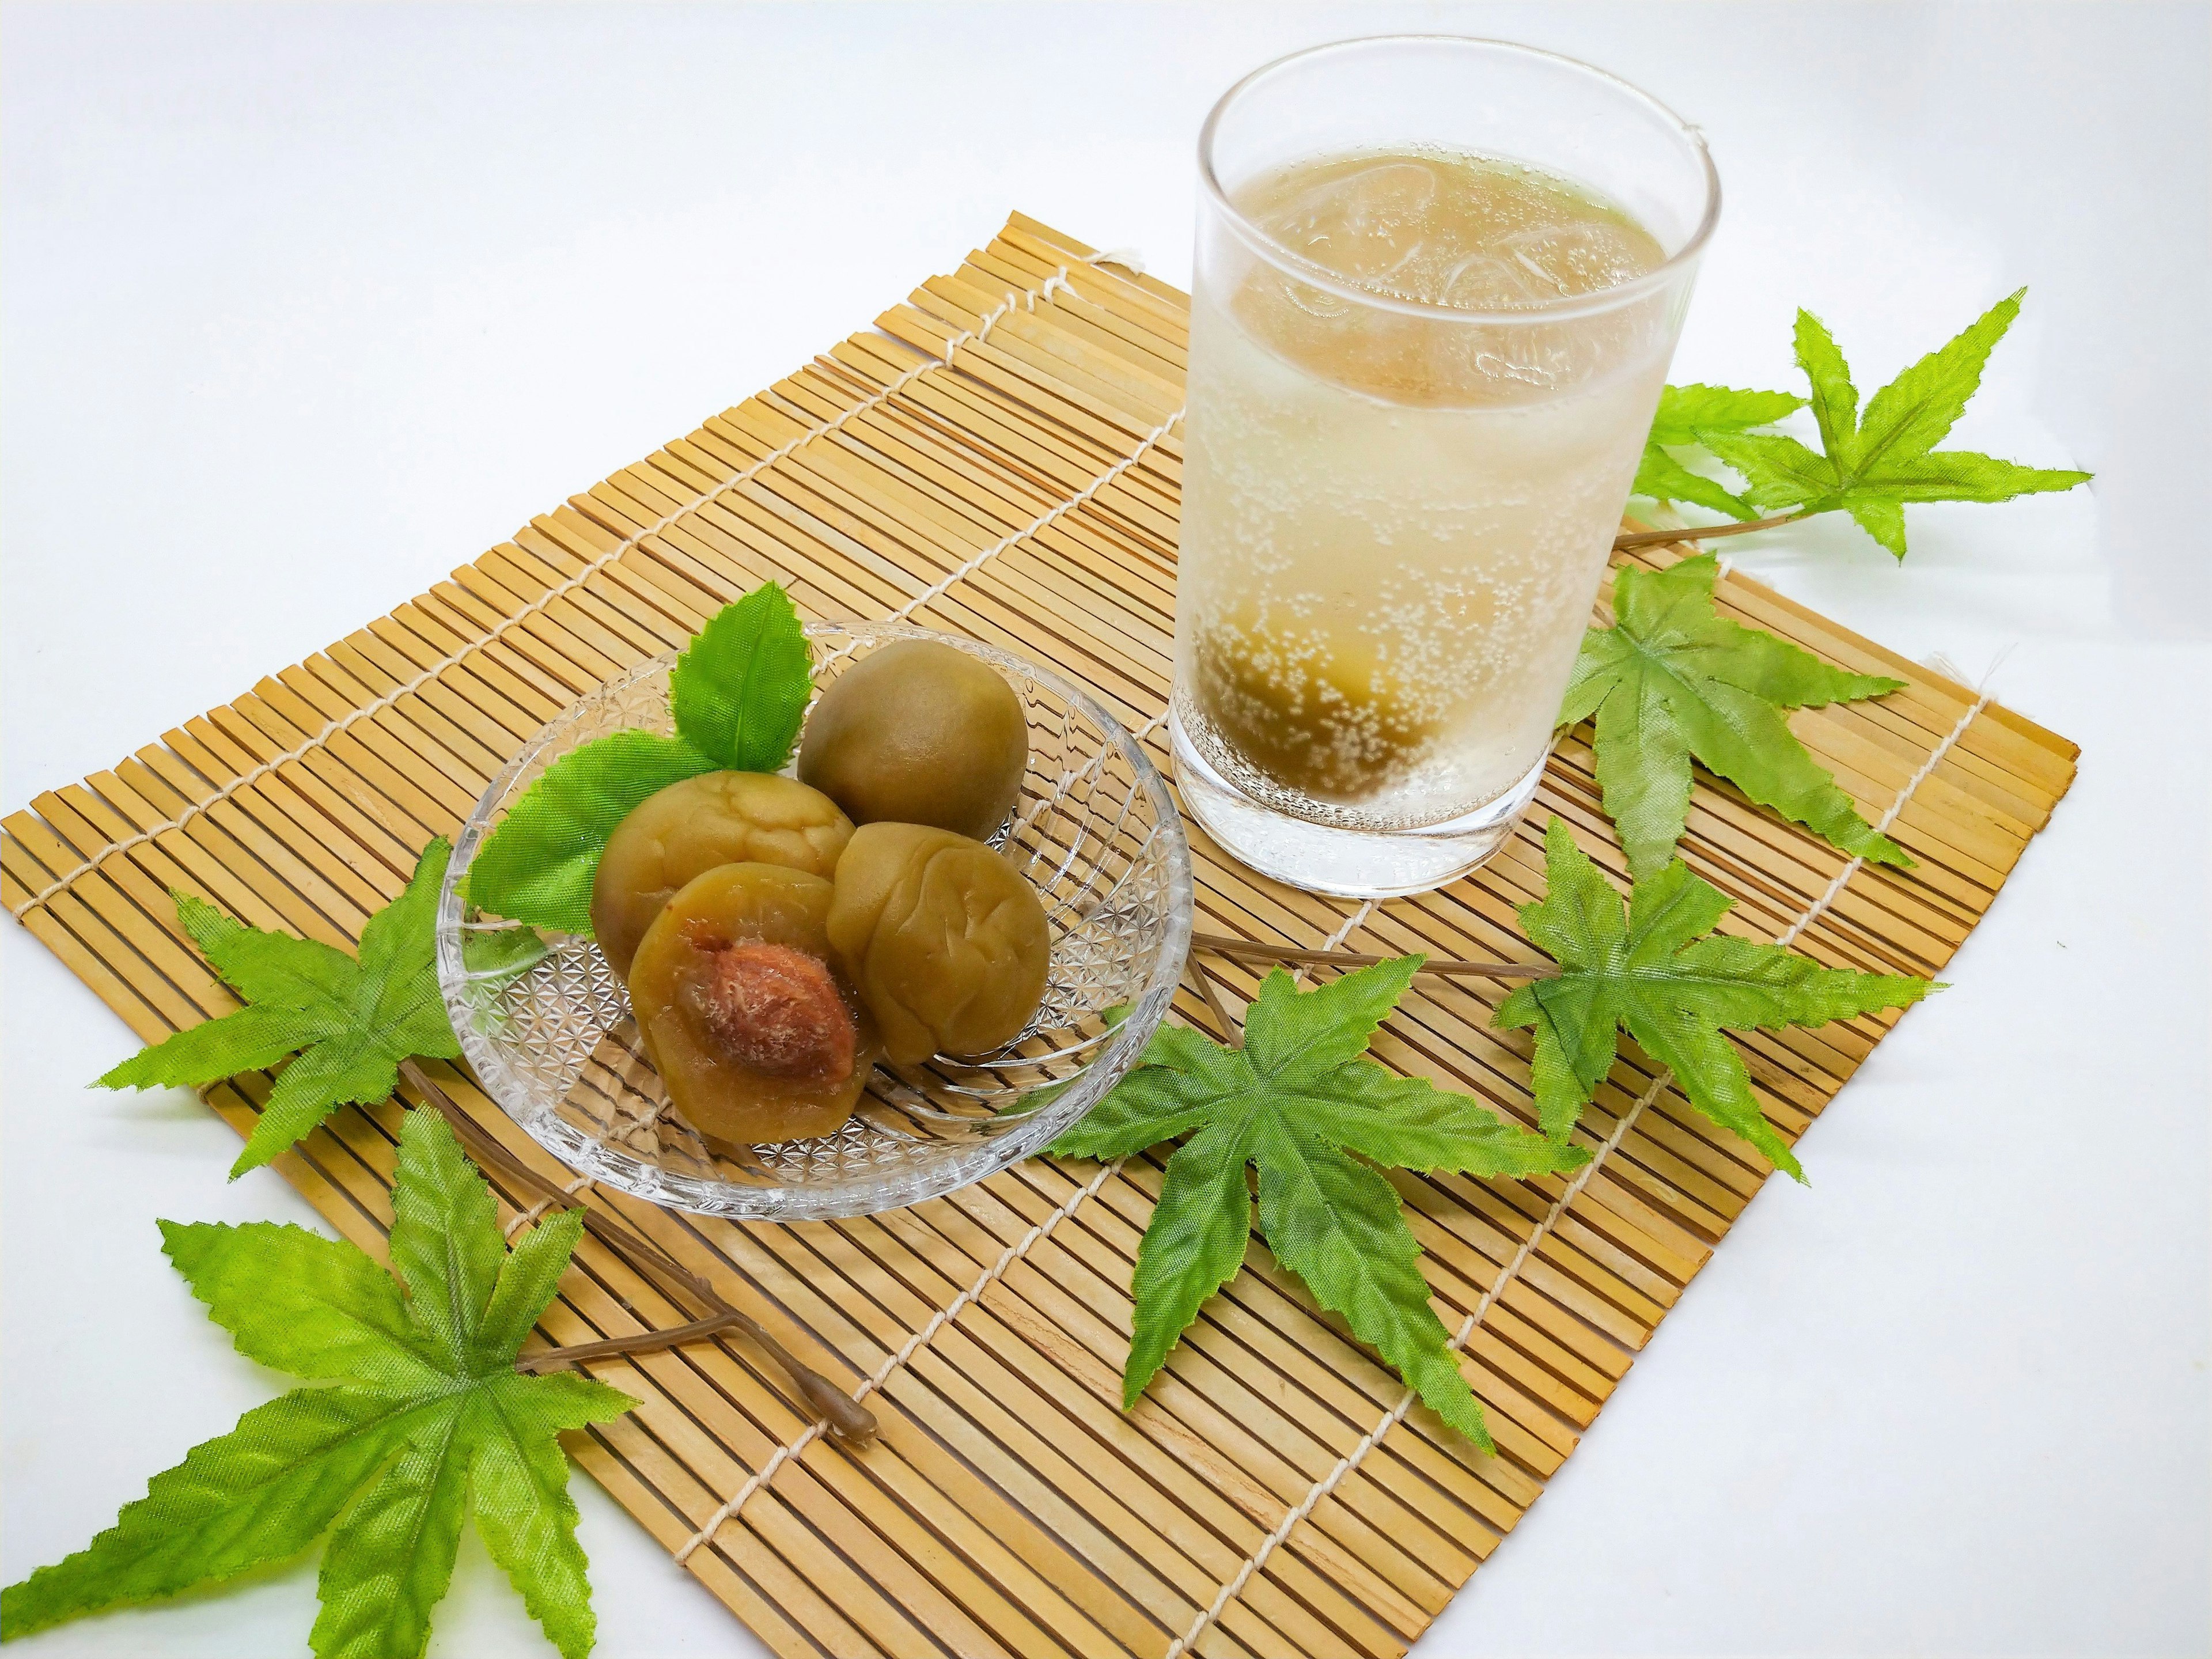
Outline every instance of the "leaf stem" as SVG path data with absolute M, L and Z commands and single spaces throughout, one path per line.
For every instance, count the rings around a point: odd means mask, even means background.
M 520 1356 L 514 1361 L 517 1370 L 539 1372 L 570 1364 L 620 1355 L 657 1352 L 708 1338 L 747 1322 L 744 1314 L 732 1310 L 716 1313 L 679 1327 L 650 1330 L 597 1341 L 546 1349 Z
M 1194 957 L 1188 962 L 1191 974 L 1211 1018 L 1223 1042 L 1233 1045 L 1237 1040 L 1236 1031 L 1217 993 L 1212 975 Z
M 1235 959 L 1313 963 L 1350 969 L 1374 965 L 1399 958 L 1335 950 L 1313 950 L 1205 933 L 1194 933 L 1193 946 Z M 1418 971 L 1449 976 L 1505 979 L 1556 978 L 1561 970 L 1549 962 L 1525 963 L 1486 962 L 1431 957 Z
M 1650 530 L 1621 534 L 1613 538 L 1613 550 L 1619 551 L 1676 542 L 1696 541 L 1750 533 L 1791 523 L 1811 515 L 1802 509 L 1750 521 L 1666 530 Z
M 708 1308 L 709 1316 L 684 1327 L 578 1346 L 602 1352 L 649 1352 L 735 1328 L 750 1338 L 783 1369 L 800 1395 L 841 1439 L 860 1443 L 873 1437 L 879 1426 L 872 1413 L 788 1352 L 757 1322 L 729 1304 L 714 1288 L 620 1219 L 583 1201 L 523 1164 L 465 1112 L 413 1060 L 402 1062 L 401 1073 L 424 1100 L 447 1119 L 480 1165 L 490 1164 L 558 1207 L 581 1209 L 587 1231 L 639 1271 L 680 1290 Z M 549 1361 L 545 1352 L 517 1363 L 535 1370 Z M 573 1349 L 550 1352 L 586 1358 Z

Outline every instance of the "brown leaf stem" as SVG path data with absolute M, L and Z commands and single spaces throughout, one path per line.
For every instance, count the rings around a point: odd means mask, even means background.
M 1748 533 L 1786 525 L 1808 516 L 1802 509 L 1754 520 L 1702 526 L 1686 526 L 1678 529 L 1650 530 L 1620 534 L 1613 541 L 1613 550 L 1618 551 L 1678 542 L 1699 541 Z
M 620 1355 L 658 1352 L 707 1338 L 747 1322 L 744 1314 L 733 1310 L 713 1314 L 682 1326 L 653 1330 L 597 1341 L 547 1349 L 519 1356 L 514 1368 L 524 1372 L 540 1372 L 569 1364 Z
M 707 1306 L 708 1316 L 684 1326 L 541 1352 L 517 1360 L 518 1368 L 535 1370 L 573 1360 L 660 1350 L 734 1328 L 750 1339 L 782 1368 L 798 1391 L 842 1440 L 865 1441 L 878 1432 L 874 1414 L 791 1353 L 757 1322 L 728 1303 L 714 1287 L 616 1216 L 582 1201 L 519 1160 L 461 1108 L 410 1059 L 399 1069 L 423 1101 L 441 1113 L 480 1165 L 490 1165 L 554 1206 L 582 1210 L 586 1229 L 638 1270 Z
M 1194 933 L 1193 946 L 1232 958 L 1270 962 L 1295 962 L 1351 969 L 1375 965 L 1399 958 L 1336 950 L 1313 950 L 1205 933 Z M 1419 972 L 1459 977 L 1523 979 L 1557 977 L 1561 970 L 1549 962 L 1525 963 L 1486 962 L 1431 957 Z
M 1236 1031 L 1218 996 L 1211 973 L 1193 956 L 1188 963 L 1191 974 L 1218 1033 L 1224 1044 L 1236 1042 Z

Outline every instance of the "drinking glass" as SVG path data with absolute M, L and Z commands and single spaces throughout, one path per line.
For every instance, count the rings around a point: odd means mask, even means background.
M 1719 212 L 1718 181 L 1700 134 L 1644 93 L 1589 65 L 1510 43 L 1448 37 L 1384 37 L 1322 46 L 1277 60 L 1230 88 L 1203 127 L 1189 366 L 1171 745 L 1186 807 L 1225 849 L 1259 871 L 1313 890 L 1369 897 L 1427 890 L 1474 868 L 1500 846 L 1533 794 L 1686 307 L 1698 256 Z M 1334 157 L 1412 151 L 1517 165 L 1567 184 L 1657 244 L 1642 274 L 1583 293 L 1544 289 L 1464 305 L 1459 283 L 1438 291 L 1349 279 L 1262 228 L 1250 204 L 1288 169 Z

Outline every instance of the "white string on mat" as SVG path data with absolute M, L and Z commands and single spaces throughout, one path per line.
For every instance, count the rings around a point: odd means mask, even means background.
M 808 428 L 727 478 L 627 536 L 495 625 L 487 634 L 449 653 L 386 693 L 330 721 L 302 743 L 253 766 L 165 821 L 111 843 L 38 890 L 11 913 L 20 919 L 116 855 L 176 830 L 251 784 L 306 757 L 338 732 L 418 691 L 516 625 L 579 588 L 626 551 L 819 438 L 830 434 L 857 416 L 889 401 L 924 374 L 950 366 L 960 348 L 983 341 L 997 324 L 1017 309 L 1034 312 L 1036 302 L 1070 289 L 1070 275 L 1079 266 L 1118 265 L 1141 274 L 1141 258 L 1130 250 L 1111 250 L 1082 256 L 1060 266 L 1036 289 L 1018 290 L 981 315 L 975 327 L 949 337 L 939 358 L 926 358 L 840 414 Z M 996 544 L 895 616 L 898 621 L 969 573 L 985 559 L 1021 538 L 1026 531 Z M 1180 417 L 1181 410 L 1141 444 L 1136 455 L 1119 465 L 1075 499 L 1083 501 L 1135 463 Z M 1064 507 L 1039 520 L 1036 529 L 1057 518 Z
M 911 1334 L 853 1392 L 854 1401 L 863 1400 L 978 1297 L 1032 1247 L 1047 1237 L 1121 1169 L 1125 1160 L 1118 1159 L 1107 1164 L 1058 1208 L 1012 1243 L 972 1284 Z M 783 1463 L 798 1455 L 825 1432 L 826 1423 L 817 1418 L 792 1440 L 786 1443 L 678 1547 L 673 1559 L 679 1564 L 714 1536 L 722 1525 L 738 1513 L 752 1493 L 769 1482 Z
M 1876 834 L 1886 834 L 1900 815 L 1906 803 L 1995 697 L 1991 680 L 2012 648 L 2008 647 L 1998 653 L 1983 677 L 1976 700 L 1906 781 L 1887 811 L 1872 827 Z M 1815 917 L 1825 911 L 1865 862 L 1864 855 L 1854 855 L 1838 872 L 1816 901 L 1775 943 L 1786 946 L 1793 944 Z
M 1145 434 L 1133 452 L 1113 465 L 1084 488 L 1033 520 L 1028 526 L 1011 532 L 969 558 L 938 582 L 896 611 L 885 620 L 902 623 L 994 557 L 1028 538 L 1090 501 L 1101 490 L 1135 466 L 1183 419 L 1184 410 L 1179 408 Z
M 556 1200 L 548 1198 L 541 1200 L 525 1211 L 518 1211 L 503 1230 L 503 1236 L 510 1241 L 526 1226 L 533 1223 L 550 1207 Z M 591 1185 L 594 1178 L 588 1174 L 580 1176 L 560 1189 L 565 1196 L 574 1196 L 586 1187 Z
M 966 1289 L 915 1331 L 854 1390 L 854 1398 L 860 1401 L 873 1391 L 1018 1261 L 1097 1192 L 1124 1167 L 1127 1157 L 1110 1160 L 1054 1212 L 1013 1243 Z M 783 1464 L 799 1455 L 825 1432 L 827 1424 L 817 1419 L 792 1440 L 785 1443 L 677 1549 L 674 1558 L 679 1564 L 713 1537 L 723 1524 L 739 1513 L 751 1495 L 770 1481 Z M 1374 900 L 1364 902 L 1349 920 L 1330 934 L 1321 948 L 1334 949 L 1372 914 Z M 1146 723 L 1146 732 L 1165 720 L 1164 714 Z
M 1378 901 L 1370 898 L 1364 901 L 1342 924 L 1328 936 L 1318 948 L 1324 952 L 1338 949 L 1371 917 Z M 1315 963 L 1301 963 L 1293 975 L 1293 983 L 1301 981 L 1309 976 Z
M 1292 1531 L 1359 1466 L 1391 1429 L 1401 1422 L 1419 1396 L 1408 1387 L 1391 1410 L 1346 1453 L 1262 1540 L 1181 1638 L 1170 1645 L 1162 1659 L 1182 1659 Z M 1588 1163 L 1582 1167 L 1495 1278 L 1451 1340 L 1453 1352 L 1462 1350 L 1504 1291 L 1608 1158 L 1620 1147 L 1633 1124 L 1673 1080 L 1672 1072 L 1662 1066 L 1650 1085 L 1622 1116 Z M 1994 697 L 1986 678 L 1979 696 L 1902 787 L 1875 828 L 1886 832 L 1911 797 Z M 1787 947 L 1829 908 L 1865 860 L 1855 856 L 1773 942 Z

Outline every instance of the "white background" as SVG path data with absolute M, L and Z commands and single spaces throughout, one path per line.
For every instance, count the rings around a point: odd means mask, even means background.
M 1902 569 L 1838 519 L 1737 545 L 1739 559 L 1782 587 L 1917 657 L 1942 649 L 1974 676 L 2007 644 L 2003 698 L 2083 744 L 2081 779 L 1950 974 L 1955 988 L 1905 1020 L 1805 1143 L 1813 1188 L 1767 1193 L 1729 1237 L 1541 1503 L 1436 1626 L 1423 1654 L 2199 1654 L 2208 1648 L 2207 810 L 2212 574 L 2206 545 L 2209 17 L 2204 7 L 1371 6 L 9 8 L 0 25 L 4 805 L 82 775 L 386 610 L 554 502 L 794 367 L 986 239 L 1016 205 L 1099 245 L 1139 245 L 1171 282 L 1188 276 L 1193 137 L 1210 100 L 1241 72 L 1302 43 L 1405 27 L 1513 36 L 1625 73 L 1707 128 L 1729 196 L 1673 378 L 1788 386 L 1791 307 L 1826 317 L 1869 387 L 2023 283 L 2032 293 L 1954 442 L 2041 465 L 2094 468 L 2094 490 L 1998 507 L 1915 508 Z M 112 1097 L 82 1086 L 132 1048 L 122 1027 L 25 933 L 4 928 L 4 1571 L 9 1579 L 84 1542 L 155 1472 L 281 1385 L 233 1353 L 159 1255 L 153 1218 L 313 1218 L 273 1173 L 223 1183 L 235 1140 L 187 1096 Z M 606 1656 L 757 1651 L 750 1638 L 594 1488 L 578 1480 Z M 26 1655 L 293 1655 L 313 1613 L 307 1563 L 172 1607 L 85 1622 L 40 1638 Z M 432 1645 L 448 1656 L 546 1651 L 473 1541 Z

